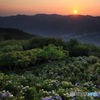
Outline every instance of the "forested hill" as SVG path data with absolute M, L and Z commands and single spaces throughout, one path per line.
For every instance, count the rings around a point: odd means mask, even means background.
M 10 40 L 14 39 L 19 40 L 26 40 L 31 38 L 32 37 L 36 37 L 36 35 L 32 35 L 28 33 L 24 32 L 21 30 L 13 28 L 0 28 L 0 41 L 5 40 Z

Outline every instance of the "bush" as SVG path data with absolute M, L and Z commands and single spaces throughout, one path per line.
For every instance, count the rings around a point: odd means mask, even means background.
M 1 52 L 4 53 L 14 51 L 22 51 L 23 49 L 23 47 L 21 46 L 16 45 L 12 46 L 8 45 L 0 49 Z
M 85 68 L 84 67 L 80 67 L 80 71 L 84 73 Z
M 97 62 L 98 58 L 99 57 L 93 56 L 89 56 L 89 61 L 87 61 L 91 64 L 95 64 Z
M 97 70 L 96 70 L 99 76 L 100 74 L 100 65 L 98 69 L 97 67 Z
M 90 47 L 89 49 L 88 47 L 83 45 L 75 39 L 71 39 L 68 43 L 69 51 L 69 56 L 72 56 L 70 57 L 75 56 L 75 57 L 82 56 L 89 56 L 91 49 L 90 51 Z
M 70 82 L 63 81 L 61 82 L 62 86 L 63 89 L 67 88 L 71 88 L 75 86 Z
M 26 67 L 30 64 L 31 60 L 31 58 L 30 60 L 28 56 L 23 56 L 22 58 L 17 60 L 16 62 L 15 60 L 15 65 L 18 66 L 22 67 L 24 70 L 24 67 Z
M 24 88 L 25 92 L 25 100 L 34 100 L 34 98 L 37 93 L 36 88 L 33 86 L 29 88 Z
M 2 66 L 1 69 L 2 71 L 5 67 L 5 69 L 9 69 L 10 71 L 13 70 L 20 68 L 22 68 L 29 67 L 27 66 L 31 64 L 34 65 L 36 61 L 36 57 L 32 51 L 30 50 L 26 50 L 28 51 L 14 51 L 0 54 L 0 66 Z
M 60 59 L 63 59 L 63 58 L 68 57 L 69 54 L 68 54 L 68 51 L 66 51 L 66 52 L 65 51 L 63 52 L 63 47 L 59 47 L 59 46 L 57 47 L 52 44 L 49 44 L 48 46 L 45 46 L 43 47 L 43 50 L 39 51 L 39 53 L 38 53 L 38 59 L 39 61 L 43 61 L 43 60 L 60 60 Z M 65 53 L 64 52 L 65 52 Z
M 30 39 L 29 42 L 28 47 L 26 48 L 30 49 L 37 48 L 41 48 L 41 50 L 44 46 L 48 46 L 50 44 L 54 44 L 56 46 L 63 46 L 65 50 L 66 49 L 68 48 L 66 44 L 67 43 L 63 41 L 62 38 L 55 38 L 45 37 L 47 38 L 43 37 L 34 37 Z
M 95 69 L 100 68 L 100 63 L 95 63 L 94 66 L 94 70 L 97 70 Z
M 18 59 L 16 55 L 16 52 L 6 52 L 8 53 L 4 53 L 0 54 L 0 66 L 2 66 L 1 69 L 3 68 L 4 69 L 5 68 L 11 70 L 11 66 L 12 68 L 14 66 L 14 62 Z

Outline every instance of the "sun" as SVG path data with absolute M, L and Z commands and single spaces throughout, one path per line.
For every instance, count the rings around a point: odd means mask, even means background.
M 74 14 L 77 14 L 77 10 L 74 10 Z

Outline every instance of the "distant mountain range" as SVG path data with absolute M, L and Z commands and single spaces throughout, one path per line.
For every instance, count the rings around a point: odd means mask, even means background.
M 31 38 L 32 37 L 37 37 L 34 35 L 32 35 L 22 31 L 18 29 L 10 28 L 0 28 L 0 41 L 5 40 L 10 40 L 14 39 L 19 40 L 26 40 Z
M 95 17 L 87 15 L 88 16 L 78 15 L 71 15 L 65 16 L 53 14 L 51 15 L 42 14 L 38 14 L 36 15 L 30 16 L 24 15 L 10 16 L 4 17 L 0 17 L 0 27 L 4 28 L 8 28 L 8 27 L 12 28 L 16 28 L 24 31 L 28 33 L 37 35 L 47 37 L 61 37 L 66 41 L 70 39 L 71 38 L 75 38 L 79 40 L 80 42 L 93 43 L 97 45 L 100 45 L 100 18 L 99 16 Z

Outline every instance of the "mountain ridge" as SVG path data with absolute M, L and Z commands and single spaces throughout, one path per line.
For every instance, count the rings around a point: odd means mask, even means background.
M 46 37 L 61 37 L 66 41 L 67 41 L 71 38 L 77 37 L 79 35 L 83 36 L 84 34 L 88 33 L 87 37 L 91 37 L 89 36 L 94 33 L 98 33 L 99 35 L 96 36 L 100 37 L 100 20 L 100 16 L 96 16 L 96 17 L 89 15 L 73 15 L 75 14 L 69 15 L 65 15 L 49 14 L 42 14 L 30 15 L 32 16 L 28 15 L 21 15 L 19 14 L 15 16 L 1 17 L 0 18 L 0 27 L 5 28 L 9 27 L 12 28 L 16 28 L 24 31 L 28 33 L 41 36 Z M 100 38 L 98 38 L 98 39 L 94 37 L 94 41 L 95 40 L 99 42 Z M 80 38 L 78 37 L 77 39 L 81 40 L 81 36 Z M 80 41 L 83 42 L 85 42 L 85 38 L 84 37 L 84 41 Z M 92 40 L 91 41 L 92 43 Z

